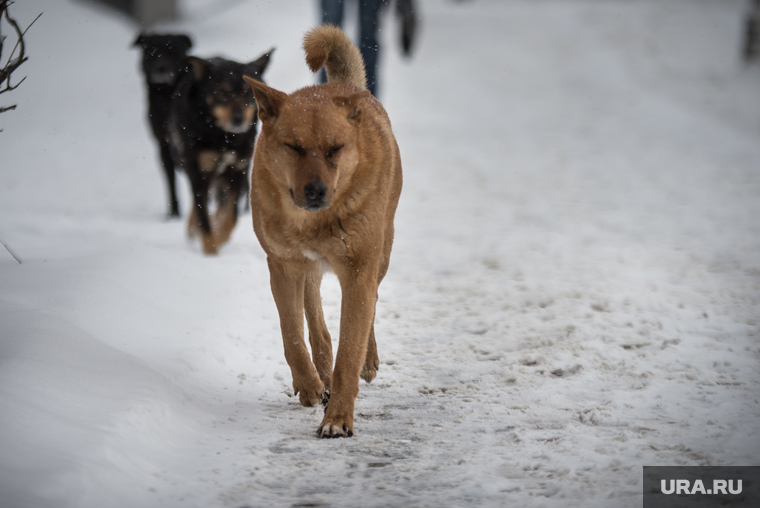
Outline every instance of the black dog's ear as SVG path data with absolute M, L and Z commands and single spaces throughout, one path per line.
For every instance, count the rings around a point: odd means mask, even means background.
M 140 32 L 142 33 L 139 33 L 132 46 L 134 47 L 139 45 L 143 45 L 143 47 L 147 39 L 147 34 L 144 32 Z
M 283 104 L 287 98 L 286 94 L 270 87 L 259 81 L 244 75 L 244 80 L 252 86 L 258 109 L 258 116 L 261 121 L 265 122 L 270 119 L 276 118 L 279 114 Z
M 179 37 L 182 47 L 186 50 L 192 47 L 192 41 L 189 36 L 185 35 L 180 35 Z
M 244 73 L 248 76 L 259 78 L 263 74 L 269 63 L 271 55 L 275 49 L 274 47 L 254 61 L 250 62 L 245 65 L 245 69 Z
M 196 81 L 201 81 L 206 74 L 209 61 L 192 56 L 188 56 L 188 61 L 193 74 Z

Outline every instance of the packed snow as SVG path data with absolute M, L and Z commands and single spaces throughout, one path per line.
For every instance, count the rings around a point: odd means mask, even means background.
M 745 1 L 668 0 L 420 1 L 421 31 L 413 59 L 402 58 L 393 11 L 384 14 L 380 97 L 389 113 L 402 154 L 405 184 L 396 218 L 397 234 L 390 271 L 380 290 L 376 326 L 381 366 L 375 382 L 361 385 L 352 439 L 317 440 L 322 408 L 302 408 L 293 394 L 263 254 L 246 215 L 218 257 L 206 257 L 185 236 L 185 222 L 166 220 L 166 192 L 148 122 L 138 51 L 130 47 L 140 27 L 107 7 L 81 1 L 23 0 L 10 8 L 23 27 L 44 12 L 27 34 L 29 60 L 18 71 L 27 81 L 0 101 L 18 109 L 0 115 L 0 380 L 0 508 L 129 507 L 414 506 L 639 507 L 643 465 L 758 465 L 760 434 L 760 67 L 739 60 Z M 276 45 L 266 81 L 286 93 L 313 82 L 300 49 L 302 34 L 317 21 L 317 0 L 279 2 L 194 0 L 181 3 L 183 19 L 154 30 L 190 33 L 196 55 L 250 60 Z M 336 338 L 341 294 L 334 276 L 322 285 L 327 322 Z M 186 180 L 180 175 L 184 218 L 190 203 Z

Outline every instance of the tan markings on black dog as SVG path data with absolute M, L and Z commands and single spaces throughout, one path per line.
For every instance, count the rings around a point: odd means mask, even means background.
M 364 69 L 360 53 L 339 28 L 324 25 L 307 33 L 304 42 L 307 62 L 313 71 L 326 64 L 329 83 L 285 94 L 247 76 L 246 80 L 253 87 L 263 128 L 255 149 L 252 177 L 251 206 L 255 233 L 267 255 L 273 295 L 278 309 L 286 359 L 292 372 L 294 390 L 304 406 L 327 402 L 324 418 L 317 431 L 320 437 L 352 436 L 353 417 L 360 376 L 368 382 L 375 378 L 379 364 L 373 327 L 378 286 L 388 270 L 394 231 L 393 221 L 402 185 L 401 160 L 385 109 L 366 89 Z M 320 293 L 322 274 L 327 267 L 339 277 L 342 293 L 340 336 L 334 371 L 331 341 L 323 316 Z M 311 359 L 304 340 L 303 313 L 308 324 Z
M 254 108 L 245 105 L 237 104 L 226 104 L 222 105 L 213 105 L 212 112 L 217 126 L 228 132 L 237 132 L 249 125 L 253 122 L 255 114 Z
M 248 158 L 240 158 L 236 150 L 221 151 L 215 150 L 203 150 L 198 153 L 198 164 L 201 171 L 212 173 L 218 171 L 222 171 L 226 168 L 232 168 L 241 171 L 246 170 L 250 161 Z
M 216 212 L 212 221 L 213 227 L 213 240 L 218 245 L 222 245 L 228 241 L 236 223 L 236 216 L 232 208 L 235 204 L 231 201 L 224 202 L 226 203 L 221 203 Z
M 205 150 L 199 152 L 198 157 L 198 164 L 201 171 L 206 172 L 215 172 L 217 168 L 220 164 L 221 159 L 221 155 L 219 151 L 215 150 Z
M 206 97 L 206 101 L 211 111 L 216 126 L 226 131 L 235 133 L 247 130 L 248 126 L 255 120 L 256 110 L 255 102 L 252 98 L 250 89 L 246 87 L 243 94 L 232 88 L 228 82 L 221 82 L 212 93 Z

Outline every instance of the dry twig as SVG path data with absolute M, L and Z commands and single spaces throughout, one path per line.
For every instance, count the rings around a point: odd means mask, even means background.
M 24 36 L 28 30 L 39 18 L 42 14 L 38 15 L 22 32 L 16 20 L 9 15 L 9 8 L 14 2 L 7 0 L 0 0 L 0 22 L 4 16 L 6 21 L 14 30 L 16 37 L 16 41 L 5 63 L 0 69 L 0 94 L 11 91 L 17 88 L 26 78 L 24 77 L 14 85 L 11 82 L 13 72 L 19 68 L 22 64 L 28 60 L 25 50 Z M 0 61 L 2 61 L 2 54 L 6 37 L 0 34 Z M 0 107 L 0 113 L 15 109 L 16 105 L 6 107 Z

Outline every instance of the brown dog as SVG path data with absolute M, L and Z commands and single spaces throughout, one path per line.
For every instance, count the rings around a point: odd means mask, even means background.
M 313 72 L 325 65 L 329 83 L 307 87 L 288 95 L 251 78 L 244 78 L 253 88 L 263 128 L 255 150 L 252 177 L 251 206 L 255 233 L 267 255 L 273 295 L 278 309 L 286 358 L 292 373 L 294 389 L 304 407 L 327 402 L 324 419 L 316 433 L 321 437 L 352 436 L 354 403 L 359 391 L 359 376 L 370 382 L 376 375 L 379 364 L 373 326 L 378 286 L 388 269 L 394 231 L 393 221 L 402 185 L 400 154 L 386 113 L 381 104 L 367 91 L 362 55 L 340 29 L 326 24 L 309 31 L 303 40 L 307 63 Z M 332 346 L 321 308 L 320 283 L 325 270 L 332 270 L 340 281 L 342 296 L 339 345 L 333 372 Z M 308 324 L 311 359 L 304 341 L 303 311 Z

